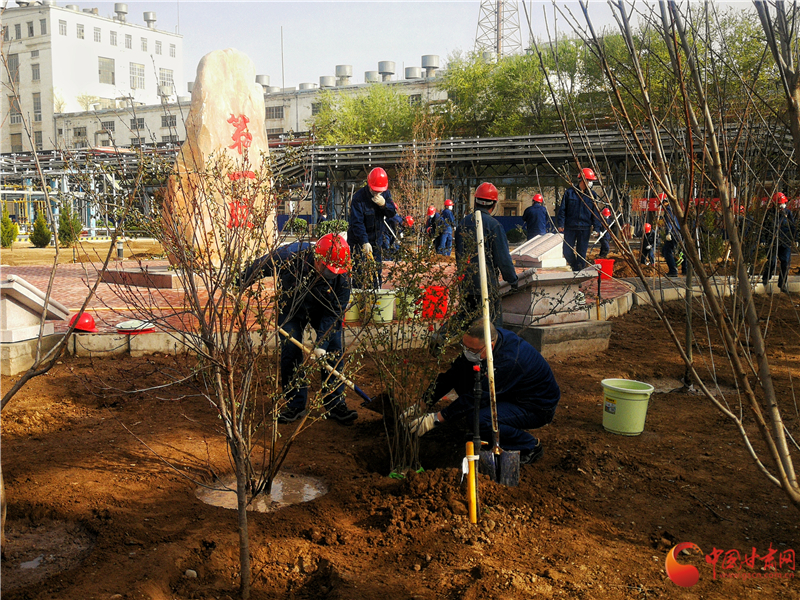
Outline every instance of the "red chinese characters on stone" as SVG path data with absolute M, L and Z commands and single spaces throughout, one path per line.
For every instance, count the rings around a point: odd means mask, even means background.
M 254 225 L 251 219 L 250 207 L 244 203 L 236 201 L 232 201 L 228 203 L 230 212 L 227 227 L 228 229 L 232 229 L 242 227 L 252 228 Z
M 236 116 L 232 113 L 227 122 L 233 125 L 235 130 L 230 138 L 235 142 L 228 148 L 237 150 L 239 154 L 242 154 L 244 148 L 249 148 L 252 141 L 252 136 L 247 129 L 247 125 L 249 122 L 249 118 L 243 115 Z
M 233 181 L 235 181 L 246 178 L 247 179 L 255 179 L 255 172 L 251 171 L 238 171 L 236 172 L 232 172 L 228 174 L 229 178 Z

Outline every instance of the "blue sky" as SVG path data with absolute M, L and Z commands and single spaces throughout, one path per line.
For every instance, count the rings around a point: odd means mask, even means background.
M 365 70 L 377 70 L 378 61 L 395 61 L 397 78 L 403 79 L 404 67 L 421 66 L 421 55 L 439 55 L 442 66 L 453 52 L 473 50 L 481 3 L 477 1 L 463 0 L 437 2 L 408 0 L 401 2 L 377 0 L 354 2 L 327 1 L 309 2 L 301 1 L 287 2 L 269 1 L 225 2 L 174 0 L 152 0 L 145 2 L 128 2 L 128 21 L 143 25 L 142 12 L 156 11 L 158 29 L 181 33 L 184 37 L 184 72 L 186 81 L 192 81 L 199 61 L 207 52 L 231 47 L 246 53 L 255 63 L 257 74 L 270 75 L 270 85 L 294 87 L 301 83 L 319 83 L 319 76 L 335 75 L 335 65 L 346 64 L 353 66 L 353 83 L 363 83 Z M 536 35 L 545 36 L 543 8 L 552 13 L 550 2 L 532 2 Z M 97 7 L 102 16 L 113 16 L 113 2 L 77 2 L 80 8 Z M 523 45 L 528 43 L 527 25 L 521 3 L 519 9 Z M 597 10 L 604 10 L 605 2 L 594 0 Z M 186 94 L 186 85 L 178 83 L 178 93 Z M 283 30 L 283 62 L 281 58 L 281 26 Z

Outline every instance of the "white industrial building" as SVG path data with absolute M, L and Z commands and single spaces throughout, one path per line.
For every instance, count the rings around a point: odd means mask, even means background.
M 30 1 L 17 0 L 17 6 L 9 6 L 2 14 L 2 51 L 11 73 L 1 73 L 5 91 L 0 98 L 0 113 L 3 117 L 0 153 L 31 151 L 31 144 L 23 128 L 22 115 L 31 123 L 33 144 L 39 151 L 62 147 L 89 147 L 97 143 L 93 136 L 78 127 L 68 131 L 56 125 L 54 114 L 160 104 L 175 93 L 175 81 L 183 82 L 182 35 L 156 30 L 156 13 L 143 13 L 144 26 L 127 22 L 127 5 L 117 3 L 114 15 L 102 16 L 96 8 L 80 8 L 72 3 L 61 7 L 52 0 Z M 15 101 L 14 87 L 18 90 L 19 103 Z

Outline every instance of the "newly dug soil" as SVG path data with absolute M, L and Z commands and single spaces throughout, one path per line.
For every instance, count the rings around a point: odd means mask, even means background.
M 793 563 L 778 563 L 800 549 L 798 510 L 756 467 L 733 426 L 703 397 L 672 391 L 685 371 L 653 311 L 642 307 L 614 321 L 610 350 L 602 355 L 560 358 L 550 361 L 564 393 L 554 422 L 540 433 L 546 450 L 542 462 L 522 467 L 520 487 L 508 489 L 482 479 L 480 524 L 469 525 L 460 468 L 465 431 L 456 426 L 444 426 L 421 438 L 424 472 L 401 481 L 388 478 L 389 462 L 382 418 L 348 399 L 360 416 L 352 428 L 321 421 L 300 435 L 285 464 L 286 472 L 323 478 L 331 491 L 318 499 L 269 513 L 249 514 L 254 599 L 319 598 L 364 600 L 577 598 L 582 599 L 800 599 Z M 3 411 L 3 467 L 8 496 L 9 536 L 2 565 L 3 599 L 203 599 L 236 597 L 238 543 L 235 512 L 201 503 L 191 479 L 205 481 L 230 472 L 216 417 L 204 401 L 162 390 L 119 397 L 98 392 L 99 383 L 125 389 L 159 383 L 174 359 L 162 356 L 143 359 L 64 359 L 48 374 L 33 381 Z M 798 439 L 797 389 L 800 348 L 796 299 L 783 294 L 758 301 L 774 303 L 769 338 L 775 381 L 788 430 Z M 601 378 L 626 377 L 656 384 L 643 434 L 635 437 L 612 435 L 602 428 Z M 665 558 L 670 547 L 690 541 L 702 550 L 679 558 L 699 569 L 699 582 L 692 588 L 679 587 L 665 575 Z M 718 384 L 731 406 L 738 411 L 733 380 L 716 353 Z M 719 549 L 735 559 L 720 558 L 715 573 L 704 557 Z M 701 341 L 694 353 L 709 368 L 708 343 Z M 753 446 L 770 466 L 763 443 L 754 433 Z M 358 382 L 371 396 L 380 392 L 367 378 Z M 667 308 L 680 321 L 681 303 Z

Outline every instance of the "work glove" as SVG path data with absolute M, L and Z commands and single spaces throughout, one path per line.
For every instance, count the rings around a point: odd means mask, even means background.
M 406 422 L 410 432 L 419 436 L 421 436 L 433 429 L 438 422 L 436 415 L 436 413 L 427 413 L 423 415 L 407 421 Z
M 417 418 L 423 414 L 420 410 L 419 406 L 415 404 L 403 411 L 400 416 L 401 420 L 408 425 L 409 425 L 411 421 Z
M 372 255 L 372 248 L 371 244 L 368 242 L 362 245 L 362 250 L 364 254 Z
M 314 348 L 313 350 L 313 354 L 317 359 L 321 359 L 326 356 L 327 352 L 327 351 L 321 348 Z
M 646 247 L 645 245 L 645 250 L 649 250 L 648 251 L 653 247 L 651 245 L 647 245 Z
M 377 206 L 382 207 L 385 205 L 385 200 L 381 194 L 377 194 L 372 197 L 372 200 Z
M 672 239 L 672 237 L 670 233 L 667 233 L 665 237 L 666 241 L 671 241 Z

